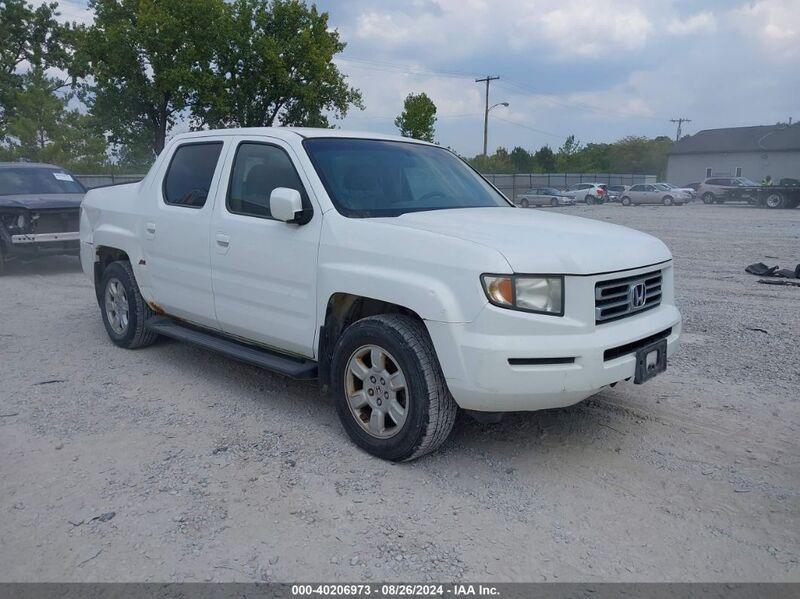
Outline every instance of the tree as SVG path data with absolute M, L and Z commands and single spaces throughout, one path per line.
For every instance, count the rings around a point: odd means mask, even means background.
M 363 108 L 360 91 L 350 87 L 332 59 L 346 48 L 337 31 L 329 28 L 327 13 L 317 11 L 315 6 L 307 7 L 302 0 L 235 0 L 225 6 L 225 17 L 217 37 L 210 76 L 205 79 L 192 103 L 194 125 L 215 127 L 234 126 L 272 126 L 276 121 L 283 125 L 329 127 L 327 111 L 337 118 L 345 116 L 351 106 Z
M 543 172 L 547 173 L 556 172 L 556 156 L 549 146 L 545 145 L 533 154 L 533 158 L 535 162 Z
M 95 169 L 106 163 L 106 140 L 92 127 L 91 118 L 75 109 L 67 108 L 73 94 L 57 94 L 53 91 L 60 83 L 44 74 L 42 67 L 36 67 L 22 75 L 22 86 L 13 93 L 14 112 L 9 116 L 7 124 L 6 154 L 9 159 L 25 159 L 38 162 L 50 162 L 78 169 Z
M 404 108 L 401 114 L 393 122 L 403 136 L 430 142 L 434 141 L 437 108 L 433 101 L 423 92 L 418 94 L 409 94 L 404 101 Z
M 509 156 L 516 173 L 530 173 L 534 171 L 534 163 L 533 156 L 526 150 L 520 146 L 516 146 L 512 150 Z
M 90 0 L 89 6 L 94 10 L 95 21 L 83 34 L 73 74 L 92 77 L 93 83 L 84 84 L 82 96 L 102 129 L 109 132 L 111 141 L 118 144 L 140 143 L 143 138 L 148 140 L 152 153 L 157 154 L 163 149 L 167 133 L 210 75 L 210 66 L 219 33 L 225 30 L 221 25 L 225 10 L 223 0 Z
M 575 172 L 578 166 L 576 157 L 581 150 L 581 144 L 576 139 L 574 135 L 569 135 L 562 146 L 558 150 L 556 157 L 556 161 L 557 167 L 560 172 Z
M 24 64 L 31 69 L 45 69 L 49 67 L 66 68 L 71 58 L 72 35 L 76 30 L 75 26 L 57 23 L 57 3 L 43 4 L 35 8 L 24 0 L 4 0 L 0 5 L 0 87 L 0 141 L 4 136 L 4 128 L 8 119 L 14 112 L 16 95 L 24 83 L 24 77 L 19 71 Z M 53 90 L 63 87 L 68 81 L 51 79 Z

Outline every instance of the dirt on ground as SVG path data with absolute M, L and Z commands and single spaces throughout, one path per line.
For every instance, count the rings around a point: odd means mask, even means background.
M 676 296 L 684 318 L 683 345 L 666 372 L 641 387 L 625 382 L 570 408 L 510 415 L 497 425 L 482 425 L 461 414 L 449 441 L 435 455 L 397 466 L 372 457 L 350 444 L 330 403 L 312 382 L 295 382 L 181 343 L 164 340 L 145 350 L 129 351 L 114 347 L 105 334 L 91 284 L 72 257 L 8 266 L 0 286 L 0 581 L 291 581 L 295 580 L 400 581 L 800 581 L 800 288 L 765 286 L 743 268 L 757 261 L 793 268 L 800 260 L 800 210 L 771 211 L 742 205 L 680 207 L 579 206 L 559 210 L 631 226 L 662 238 L 675 254 Z

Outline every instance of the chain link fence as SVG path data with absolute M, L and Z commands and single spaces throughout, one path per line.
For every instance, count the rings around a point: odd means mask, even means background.
M 516 200 L 517 194 L 521 194 L 535 187 L 551 187 L 559 189 L 563 189 L 571 185 L 581 183 L 604 183 L 610 185 L 631 185 L 656 183 L 657 175 L 624 174 L 612 173 L 558 173 L 536 174 L 501 174 L 481 173 L 511 200 Z

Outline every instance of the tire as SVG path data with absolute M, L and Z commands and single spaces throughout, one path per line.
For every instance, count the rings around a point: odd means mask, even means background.
M 529 202 L 527 199 L 523 198 L 520 202 L 520 206 L 523 208 L 528 208 L 529 206 Z
M 333 397 L 340 420 L 352 441 L 367 452 L 380 458 L 396 462 L 413 460 L 436 450 L 450 435 L 457 413 L 457 406 L 448 389 L 430 338 L 423 324 L 413 317 L 397 314 L 386 314 L 364 318 L 349 326 L 340 337 L 333 351 L 331 369 Z M 390 381 L 382 377 L 380 373 L 394 377 L 400 372 L 404 385 L 401 391 L 392 391 Z M 392 401 L 403 408 L 402 425 L 397 424 L 392 415 Z M 385 363 L 381 366 L 372 364 L 373 349 L 383 351 Z M 377 412 L 378 427 L 373 428 L 373 415 Z M 386 403 L 381 417 L 381 394 Z M 361 406 L 355 406 L 348 397 L 356 398 Z M 371 383 L 373 373 L 377 376 Z M 365 361 L 358 357 L 362 353 Z
M 673 198 L 670 196 L 664 196 L 662 200 L 663 205 L 667 206 L 671 206 L 675 203 L 674 202 Z
M 624 206 L 631 206 L 631 200 L 628 196 L 624 196 L 621 200 L 621 204 Z
M 784 195 L 779 192 L 772 192 L 767 195 L 764 204 L 767 208 L 774 209 L 781 209 L 787 207 L 787 201 Z
M 707 204 L 711 204 L 715 203 L 716 199 L 715 195 L 711 192 L 707 192 L 702 195 L 702 199 L 703 203 Z
M 590 195 L 586 195 L 585 197 L 585 201 L 587 205 L 593 205 L 595 204 L 595 200 L 594 196 Z
M 558 207 L 559 205 L 558 199 L 556 198 L 551 198 L 551 199 L 550 203 L 551 207 Z
M 139 290 L 130 263 L 126 261 L 118 261 L 110 264 L 103 273 L 98 294 L 103 322 L 110 339 L 115 345 L 128 349 L 134 349 L 150 345 L 156 341 L 158 335 L 146 329 L 144 325 L 146 319 L 154 315 L 153 311 L 148 307 Z

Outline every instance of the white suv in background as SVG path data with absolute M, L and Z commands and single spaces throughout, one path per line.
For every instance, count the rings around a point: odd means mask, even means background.
M 588 205 L 597 204 L 601 204 L 605 202 L 607 198 L 606 188 L 605 184 L 595 183 L 579 183 L 568 186 L 564 194 L 572 198 L 577 202 L 583 202 Z
M 201 131 L 174 136 L 142 182 L 90 190 L 81 206 L 80 239 L 82 268 L 93 281 L 103 323 L 113 344 L 130 349 L 151 345 L 159 335 L 176 338 L 299 379 L 318 378 L 323 391 L 330 392 L 343 427 L 358 446 L 379 457 L 396 461 L 413 459 L 436 449 L 448 437 L 459 407 L 488 420 L 503 412 L 546 409 L 573 404 L 626 379 L 641 384 L 663 371 L 678 344 L 682 321 L 674 300 L 672 256 L 664 243 L 649 235 L 617 225 L 555 213 L 518 209 L 452 152 L 435 145 L 399 137 L 332 130 L 282 127 Z

